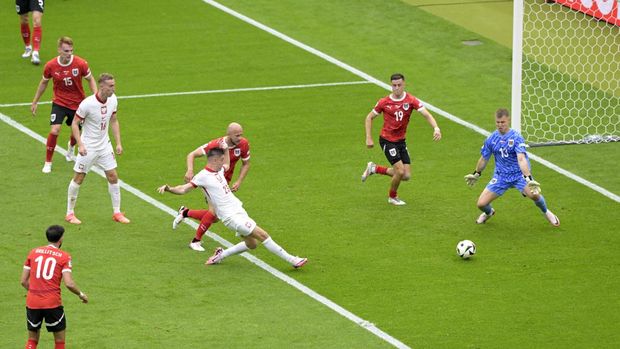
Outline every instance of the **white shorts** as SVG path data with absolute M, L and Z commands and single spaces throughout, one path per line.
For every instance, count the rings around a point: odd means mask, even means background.
M 230 217 L 223 221 L 223 224 L 228 228 L 235 231 L 237 236 L 241 236 L 245 237 L 251 234 L 257 225 L 255 221 L 246 214 L 240 214 L 236 214 Z
M 97 165 L 103 169 L 104 171 L 108 171 L 116 168 L 117 164 L 114 153 L 111 143 L 108 143 L 104 149 L 100 150 L 91 150 L 87 148 L 87 155 L 85 156 L 78 154 L 74 167 L 74 171 L 80 173 L 88 173 L 93 165 Z

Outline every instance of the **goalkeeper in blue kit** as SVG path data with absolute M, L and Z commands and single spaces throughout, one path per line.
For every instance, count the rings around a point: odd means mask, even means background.
M 481 149 L 481 156 L 476 165 L 474 172 L 465 176 L 466 183 L 471 187 L 478 181 L 491 156 L 495 156 L 495 170 L 492 178 L 478 198 L 477 207 L 483 212 L 475 222 L 482 225 L 495 214 L 495 210 L 491 207 L 491 202 L 501 196 L 507 190 L 513 187 L 517 189 L 525 196 L 533 200 L 549 222 L 554 226 L 559 226 L 560 222 L 557 216 L 548 209 L 544 198 L 541 194 L 540 184 L 532 178 L 529 161 L 525 147 L 525 142 L 522 136 L 516 131 L 510 128 L 510 116 L 507 109 L 498 109 L 495 114 L 496 130 L 486 139 Z

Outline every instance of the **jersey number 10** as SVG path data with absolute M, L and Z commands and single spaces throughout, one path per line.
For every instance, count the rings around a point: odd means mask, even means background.
M 48 257 L 43 263 L 43 256 L 39 256 L 34 260 L 37 265 L 35 277 L 39 280 L 42 276 L 46 280 L 50 280 L 53 276 L 55 267 L 57 263 L 56 259 L 52 257 Z

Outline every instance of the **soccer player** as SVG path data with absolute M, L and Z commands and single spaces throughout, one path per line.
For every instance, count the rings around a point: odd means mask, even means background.
M 108 190 L 111 197 L 113 212 L 112 219 L 117 222 L 126 224 L 130 222 L 120 210 L 121 199 L 120 186 L 118 182 L 117 165 L 114 154 L 121 155 L 124 151 L 121 143 L 120 128 L 116 113 L 117 109 L 117 99 L 115 93 L 115 79 L 111 74 L 103 73 L 98 78 L 99 90 L 93 95 L 88 97 L 81 102 L 76 112 L 72 125 L 73 136 L 77 139 L 78 149 L 78 155 L 74 167 L 74 176 L 68 187 L 67 208 L 65 220 L 72 224 L 81 224 L 80 220 L 75 216 L 74 211 L 80 186 L 93 165 L 97 165 L 104 170 L 108 183 Z M 115 151 L 113 150 L 107 128 L 111 128 L 116 144 Z M 79 126 L 82 122 L 82 130 L 81 137 Z
M 44 10 L 44 0 L 16 0 L 16 11 L 20 18 L 20 29 L 25 48 L 22 58 L 27 58 L 31 56 L 31 62 L 36 65 L 40 64 L 39 52 L 42 34 L 41 22 Z M 32 12 L 33 29 L 32 44 L 31 43 L 31 34 L 29 20 L 29 13 Z
M 510 116 L 507 109 L 498 109 L 495 114 L 495 121 L 497 129 L 485 140 L 481 149 L 481 156 L 476 165 L 474 172 L 465 176 L 466 183 L 471 187 L 478 181 L 491 156 L 495 156 L 495 170 L 492 178 L 480 195 L 477 204 L 482 213 L 475 222 L 482 225 L 496 213 L 491 205 L 492 201 L 503 195 L 506 190 L 513 187 L 518 189 L 523 195 L 531 199 L 553 226 L 560 226 L 560 219 L 548 209 L 544 198 L 540 193 L 540 184 L 532 178 L 530 165 L 525 146 L 525 142 L 522 136 L 516 131 L 510 128 Z
M 40 330 L 44 320 L 48 331 L 53 333 L 55 342 L 54 349 L 65 349 L 66 318 L 62 304 L 60 284 L 62 280 L 70 291 L 78 296 L 83 303 L 88 303 L 88 297 L 78 287 L 72 277 L 72 269 L 71 256 L 66 252 L 61 250 L 65 228 L 58 225 L 53 225 L 46 229 L 46 236 L 49 244 L 31 250 L 24 264 L 21 280 L 21 285 L 27 290 L 26 307 L 28 338 L 25 349 L 36 349 L 40 335 Z
M 242 165 L 237 179 L 230 188 L 234 193 L 239 189 L 249 170 L 250 164 L 250 145 L 246 138 L 243 137 L 243 129 L 240 124 L 233 122 L 228 126 L 226 135 L 222 137 L 214 139 L 191 152 L 187 156 L 187 171 L 184 178 L 186 183 L 191 181 L 194 176 L 193 168 L 195 158 L 205 156 L 210 149 L 223 146 L 224 149 L 228 149 L 229 165 L 224 173 L 227 184 L 231 182 L 236 163 L 241 159 Z M 180 207 L 178 216 L 173 223 L 174 230 L 182 220 L 187 217 L 193 218 L 200 221 L 195 236 L 189 244 L 189 247 L 193 250 L 201 252 L 206 251 L 202 245 L 202 238 L 211 225 L 217 221 L 214 208 L 209 201 L 209 210 L 191 210 L 183 206 Z
M 37 104 L 48 85 L 49 80 L 53 79 L 53 100 L 50 121 L 51 128 L 47 138 L 46 149 L 46 157 L 42 172 L 50 173 L 52 169 L 52 160 L 62 124 L 66 120 L 66 125 L 71 127 L 75 112 L 85 95 L 82 85 L 82 78 L 86 79 L 93 94 L 97 92 L 97 85 L 85 60 L 73 54 L 73 42 L 71 38 L 65 36 L 58 39 L 58 51 L 59 55 L 45 64 L 43 75 L 36 92 L 31 107 L 32 116 L 36 116 Z M 74 147 L 76 140 L 72 135 L 67 147 L 66 161 L 74 160 Z
M 380 99 L 365 119 L 366 147 L 371 148 L 375 146 L 372 137 L 372 120 L 382 113 L 384 121 L 379 140 L 382 149 L 388 161 L 393 167 L 379 166 L 373 162 L 369 162 L 361 177 L 363 183 L 368 177 L 376 173 L 392 177 L 387 203 L 398 206 L 407 204 L 398 197 L 397 191 L 401 181 L 408 181 L 411 176 L 410 159 L 406 142 L 406 132 L 412 111 L 417 110 L 433 128 L 433 140 L 439 141 L 442 135 L 436 121 L 417 98 L 405 91 L 405 77 L 399 73 L 391 75 L 392 94 Z
M 202 189 L 205 196 L 213 205 L 216 214 L 226 227 L 236 232 L 238 236 L 242 237 L 243 241 L 225 250 L 220 247 L 216 248 L 214 255 L 207 260 L 206 265 L 218 264 L 227 257 L 257 248 L 258 241 L 262 242 L 263 246 L 296 268 L 303 266 L 307 262 L 307 258 L 292 256 L 281 247 L 260 227 L 250 218 L 242 206 L 242 202 L 234 195 L 225 178 L 225 171 L 224 166 L 226 159 L 223 148 L 212 148 L 207 153 L 207 165 L 188 183 L 171 187 L 166 184 L 157 189 L 160 194 L 167 192 L 179 195 L 185 194 L 198 187 Z

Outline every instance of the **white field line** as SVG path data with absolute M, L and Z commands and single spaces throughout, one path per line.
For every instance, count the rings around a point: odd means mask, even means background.
M 375 325 L 357 316 L 344 308 L 299 282 L 274 268 L 258 258 L 248 253 L 243 253 L 241 256 L 288 284 L 321 303 L 374 334 L 398 348 L 406 349 L 410 348 L 393 337 L 377 328 Z M 177 211 L 121 180 L 119 180 L 120 187 L 175 218 Z M 0 113 L 0 120 L 22 132 L 43 144 L 47 144 L 45 138 L 4 114 Z M 233 246 L 230 242 L 210 231 L 205 234 L 225 247 Z M 94 167 L 92 171 L 104 178 L 106 177 L 104 173 L 99 167 Z M 197 223 L 186 219 L 185 223 L 195 229 L 199 228 Z M 64 156 L 66 154 L 66 150 L 57 145 L 55 150 Z
M 194 95 L 207 94 L 230 93 L 275 90 L 296 89 L 311 88 L 335 86 L 366 84 L 371 83 L 365 80 L 363 81 L 337 82 L 294 85 L 271 86 L 243 88 L 230 89 L 210 90 L 185 91 L 183 92 L 172 92 L 148 94 L 123 96 L 117 96 L 118 99 L 136 99 L 143 98 L 162 97 L 173 96 Z M 7 107 L 30 106 L 31 102 L 23 103 L 0 104 L 0 108 Z M 51 101 L 46 101 L 44 102 L 40 102 L 37 104 L 51 104 Z
M 335 58 L 286 35 L 253 19 L 231 9 L 215 1 L 209 0 L 202 1 L 247 23 L 271 34 L 287 42 L 319 57 L 352 73 L 368 81 L 391 92 L 391 86 L 375 78 L 370 75 L 347 64 Z M 599 186 L 538 156 L 530 155 L 531 159 L 575 181 L 588 187 L 617 202 L 620 202 L 620 197 L 606 189 Z M 490 132 L 472 123 L 466 121 L 426 102 L 422 101 L 426 108 L 454 122 L 485 136 L 489 136 Z

